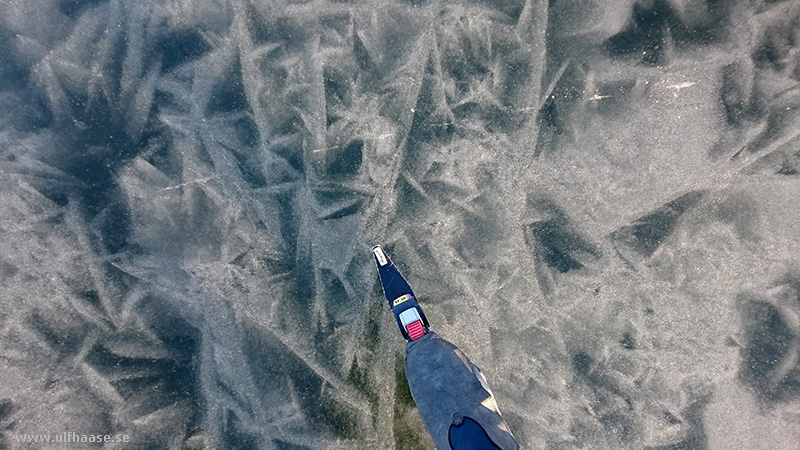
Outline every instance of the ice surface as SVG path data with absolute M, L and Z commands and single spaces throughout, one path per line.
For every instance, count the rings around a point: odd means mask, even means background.
M 11 0 L 0 4 L 0 448 L 64 448 L 16 442 L 17 434 L 129 434 L 130 442 L 108 448 L 409 449 L 432 448 L 405 382 L 402 341 L 382 298 L 368 248 L 380 242 L 412 283 L 435 330 L 459 346 L 481 367 L 523 449 L 798 449 L 800 443 L 800 5 L 795 1 L 617 0 L 501 1 Z

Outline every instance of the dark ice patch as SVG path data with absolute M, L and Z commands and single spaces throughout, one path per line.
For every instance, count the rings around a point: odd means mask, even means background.
M 270 29 L 263 15 L 257 11 L 250 1 L 246 5 L 246 12 L 244 16 L 246 27 L 249 33 L 249 36 L 255 45 L 260 45 L 266 43 L 272 38 Z
M 294 204 L 298 195 L 299 189 L 289 189 L 279 193 L 274 197 L 277 219 L 279 226 L 279 232 L 281 239 L 285 246 L 283 253 L 284 264 L 293 271 L 296 262 L 297 242 L 300 225 L 300 219 L 294 210 Z M 264 227 L 271 230 L 274 226 Z
M 711 399 L 711 395 L 701 394 L 689 394 L 694 398 L 681 415 L 684 420 L 681 420 L 668 411 L 665 412 L 665 419 L 669 425 L 683 425 L 685 429 L 684 437 L 678 442 L 671 444 L 660 446 L 646 447 L 646 450 L 702 450 L 708 448 L 708 440 L 703 422 L 703 417 L 706 407 Z
M 3 431 L 12 430 L 16 428 L 14 423 L 9 420 L 16 409 L 11 399 L 7 398 L 0 399 L 0 423 L 3 427 Z M 10 440 L 6 438 L 6 433 L 0 433 L 0 448 L 12 448 L 11 445 Z
M 666 0 L 650 2 L 650 8 L 637 2 L 633 8 L 632 17 L 627 29 L 609 39 L 606 45 L 610 54 L 616 56 L 633 54 L 641 56 L 641 62 L 656 65 L 662 62 L 665 50 L 667 30 L 681 25 Z
M 309 27 L 310 23 L 304 22 L 303 16 L 296 18 L 290 14 L 267 17 L 260 12 L 248 2 L 245 17 L 246 25 L 253 43 L 257 46 L 273 43 L 281 43 L 283 48 L 278 50 L 279 53 L 303 51 L 308 42 L 315 34 L 318 29 L 313 27 Z
M 320 14 L 319 19 L 319 23 L 324 27 L 321 36 L 325 45 L 335 46 L 342 39 L 346 39 L 350 38 L 352 34 L 353 16 L 350 11 L 336 12 L 332 11 L 324 14 Z
M 363 200 L 359 198 L 354 198 L 340 204 L 335 205 L 331 208 L 325 209 L 318 215 L 318 219 L 323 220 L 334 220 L 343 218 L 355 214 L 360 211 L 363 204 Z
M 426 212 L 427 201 L 427 197 L 424 191 L 422 191 L 418 183 L 413 183 L 406 177 L 401 176 L 397 178 L 395 190 L 397 193 L 398 212 L 401 216 L 414 217 L 418 217 L 422 215 Z
M 539 133 L 534 151 L 534 156 L 538 156 L 544 153 L 548 153 L 544 150 L 554 149 L 557 145 L 557 138 L 560 136 L 558 124 L 561 123 L 554 99 L 548 98 L 543 105 L 538 114 L 539 126 Z
M 798 339 L 777 308 L 769 302 L 758 300 L 745 301 L 741 314 L 744 322 L 745 346 L 742 351 L 742 361 L 738 377 L 764 400 L 775 401 L 787 396 L 794 396 L 800 393 L 800 366 L 796 363 L 788 370 L 784 366 L 789 355 L 792 343 Z
M 261 448 L 258 437 L 250 431 L 247 430 L 247 426 L 243 424 L 241 419 L 238 418 L 235 412 L 228 409 L 225 412 L 224 424 L 221 428 L 223 433 L 221 437 L 224 448 L 240 450 L 257 450 Z
M 793 64 L 797 64 L 793 61 L 793 56 L 799 44 L 797 37 L 797 27 L 786 24 L 769 26 L 764 32 L 760 46 L 754 52 L 752 58 L 758 67 L 769 67 L 781 73 Z
M 800 151 L 793 153 L 790 158 L 786 158 L 780 165 L 780 168 L 777 169 L 775 173 L 782 175 L 798 175 L 800 172 Z
M 196 395 L 196 378 L 195 367 L 190 357 L 185 360 L 145 358 L 135 358 L 116 354 L 110 350 L 101 346 L 96 346 L 86 357 L 86 362 L 93 366 L 100 374 L 113 379 L 111 383 L 119 395 L 127 400 L 146 393 L 158 393 L 146 406 L 152 411 L 164 406 L 171 402 Z M 185 343 L 175 355 L 193 355 L 196 350 L 194 343 Z
M 415 104 L 411 128 L 408 137 L 408 154 L 409 162 L 413 165 L 420 157 L 420 153 L 428 149 L 430 145 L 444 145 L 452 141 L 456 130 L 453 124 L 454 115 L 451 111 L 445 100 L 439 81 L 429 75 L 423 79 Z
M 326 100 L 326 125 L 329 127 L 334 123 L 341 119 L 352 105 L 354 82 L 347 74 L 342 71 L 326 66 L 323 70 L 323 77 Z
M 757 153 L 788 137 L 796 136 L 798 123 L 800 123 L 800 98 L 794 97 L 787 97 L 784 99 L 778 99 L 770 108 L 766 116 L 766 123 L 761 132 L 752 140 L 747 145 L 744 150 L 737 153 L 735 157 L 740 156 L 743 151 L 752 154 Z
M 727 23 L 725 15 L 726 9 L 714 1 L 708 1 L 705 16 L 691 24 L 685 23 L 673 8 L 672 3 L 666 0 L 654 0 L 634 3 L 632 14 L 628 27 L 623 31 L 606 40 L 606 48 L 612 56 L 635 55 L 644 63 L 654 65 L 663 65 L 666 61 L 668 47 L 673 44 L 677 47 L 708 44 L 724 31 Z
M 582 376 L 588 375 L 592 368 L 593 362 L 593 358 L 584 352 L 578 352 L 572 356 L 572 365 L 573 369 L 577 375 Z
M 267 186 L 267 179 L 263 167 L 263 155 L 260 153 L 261 149 L 258 145 L 260 140 L 260 136 L 256 125 L 250 115 L 245 115 L 229 123 L 230 127 L 220 130 L 217 138 L 224 148 L 234 157 L 238 169 L 244 181 L 253 189 Z
M 161 73 L 163 74 L 182 64 L 199 59 L 204 55 L 211 50 L 211 47 L 197 30 L 177 30 L 168 34 L 161 40 L 160 45 L 162 54 Z
M 538 246 L 538 253 L 549 267 L 556 269 L 560 272 L 565 273 L 571 270 L 583 268 L 583 265 L 571 254 L 577 250 L 582 250 L 586 248 L 578 237 L 570 234 L 556 223 L 551 221 L 546 221 L 530 225 L 529 231 L 536 241 L 536 246 Z
M 158 112 L 170 111 L 172 113 L 180 113 L 183 115 L 190 115 L 190 104 L 187 102 L 181 101 L 178 96 L 174 93 L 156 89 L 154 92 L 153 103 Z
M 25 85 L 21 82 L 27 79 L 28 74 L 28 70 L 20 60 L 16 47 L 17 47 L 15 33 L 4 28 L 0 28 L 0 61 L 4 61 L 0 66 L 0 91 L 4 91 L 10 89 L 21 90 L 22 86 L 16 85 Z
M 238 168 L 245 182 L 253 189 L 266 186 L 267 182 L 264 175 L 259 168 L 259 161 L 251 155 L 247 155 L 231 149 L 231 153 L 234 157 Z
M 132 231 L 132 224 L 130 211 L 122 202 L 110 202 L 95 218 L 94 224 L 99 231 L 99 235 L 103 246 L 109 254 L 114 254 L 123 250 L 129 243 Z
M 305 172 L 304 147 L 306 136 L 304 131 L 305 125 L 301 117 L 296 115 L 275 130 L 275 141 L 268 146 L 269 150 L 285 160 L 289 166 L 301 174 Z
M 586 72 L 580 68 L 575 66 L 570 66 L 561 75 L 551 93 L 547 98 L 539 111 L 538 117 L 539 127 L 539 136 L 534 153 L 537 156 L 555 149 L 560 138 L 569 135 L 572 124 L 573 111 L 583 102 L 583 98 L 586 87 Z
M 352 177 L 357 174 L 363 162 L 363 152 L 364 142 L 359 139 L 354 139 L 346 144 L 339 146 L 334 146 L 326 149 L 325 156 L 325 175 L 334 178 Z
M 547 214 L 548 218 L 524 226 L 526 244 L 533 250 L 535 257 L 548 267 L 562 273 L 583 268 L 586 260 L 598 258 L 600 254 L 599 250 L 579 233 L 571 223 L 564 212 L 548 200 L 529 200 L 529 205 L 534 209 Z
M 351 383 L 354 388 L 361 392 L 365 393 L 371 406 L 377 407 L 379 403 L 379 395 L 370 376 L 370 368 L 368 364 L 358 364 L 358 355 L 355 355 L 349 372 L 347 376 L 347 381 Z
M 2 422 L 9 418 L 15 409 L 14 405 L 11 399 L 7 398 L 2 398 L 4 399 L 0 399 L 0 422 Z
M 298 445 L 280 440 L 274 440 L 273 442 L 278 450 L 308 450 L 308 446 Z
M 747 116 L 750 108 L 750 99 L 752 88 L 752 75 L 748 73 L 740 62 L 736 62 L 723 67 L 722 72 L 721 98 L 725 109 L 728 124 L 733 126 L 740 125 Z
M 633 393 L 628 392 L 616 381 L 607 374 L 607 369 L 604 363 L 596 360 L 585 351 L 576 351 L 572 357 L 572 365 L 576 383 L 589 389 L 588 401 L 593 415 L 602 426 L 603 430 L 615 440 L 629 444 L 637 441 L 641 433 L 641 426 L 634 407 Z
M 693 191 L 667 203 L 653 212 L 638 219 L 631 225 L 625 226 L 613 232 L 611 236 L 614 241 L 620 244 L 632 249 L 641 255 L 647 257 L 651 256 L 655 251 L 674 230 L 678 220 L 684 213 L 698 202 L 705 194 L 701 191 Z
M 75 317 L 71 317 L 63 312 L 55 312 L 47 315 L 43 313 L 35 312 L 27 318 L 26 323 L 43 341 L 62 356 L 70 355 L 78 351 L 88 331 L 85 326 L 80 320 Z
M 236 120 L 233 124 L 234 129 L 235 127 L 235 133 L 240 143 L 245 146 L 252 147 L 259 145 L 260 141 L 260 134 L 257 126 L 251 116 L 247 116 Z
M 304 361 L 298 354 L 271 333 L 252 327 L 245 335 L 247 341 L 246 348 L 254 373 L 258 375 L 254 378 L 261 393 L 253 393 L 274 402 L 284 402 L 291 409 L 303 417 L 302 424 L 314 432 L 334 434 L 337 438 L 356 438 L 361 430 L 359 415 L 351 406 L 341 402 L 335 390 L 324 377 Z M 320 350 L 318 346 L 312 349 Z
M 13 62 L 2 54 L 3 42 L 0 38 L 0 61 L 7 60 L 8 65 L 0 65 L 0 91 L 7 89 L 0 97 L 0 110 L 10 112 L 2 120 L 7 120 L 10 125 L 18 130 L 25 132 L 36 132 L 52 125 L 54 117 L 45 99 L 36 93 L 18 85 L 28 78 L 27 71 L 16 72 Z M 13 161 L 13 154 L 9 158 Z
M 146 127 L 144 132 L 138 139 L 134 139 L 126 132 L 126 118 L 119 113 L 119 105 L 103 96 L 94 99 L 90 109 L 84 99 L 75 104 L 74 117 L 68 118 L 62 116 L 60 124 L 56 127 L 63 137 L 60 147 L 44 150 L 38 157 L 46 163 L 58 168 L 83 183 L 79 188 L 71 192 L 55 191 L 52 200 L 65 204 L 67 198 L 77 198 L 91 220 L 108 205 L 119 201 L 120 192 L 116 184 L 116 172 L 140 152 L 148 147 L 151 141 L 156 141 L 159 135 L 157 131 Z
M 60 0 L 58 4 L 59 10 L 66 15 L 71 17 L 75 17 L 81 14 L 85 9 L 93 7 L 108 1 L 109 0 Z
M 20 273 L 20 269 L 16 266 L 5 261 L 0 261 L 0 285 L 6 286 L 16 274 Z
M 316 217 L 321 220 L 330 220 L 339 219 L 356 213 L 360 210 L 366 199 L 362 193 L 339 188 L 333 186 L 329 188 L 323 187 L 314 190 L 314 197 L 321 210 Z
M 631 333 L 625 332 L 627 333 L 624 333 L 620 340 L 620 345 L 624 348 L 630 350 L 632 350 L 636 348 L 636 343 L 635 338 Z
M 369 74 L 375 67 L 375 63 L 370 56 L 368 51 L 360 36 L 356 33 L 353 37 L 353 55 L 360 70 L 365 74 Z
M 85 354 L 84 361 L 109 383 L 125 402 L 115 411 L 125 420 L 133 420 L 166 410 L 175 410 L 185 437 L 190 436 L 200 430 L 203 418 L 200 412 L 199 361 L 200 332 L 180 317 L 180 313 L 161 298 L 148 297 L 136 305 L 137 321 L 116 331 L 98 342 Z M 157 448 L 157 435 L 149 434 L 141 437 L 144 447 Z
M 585 442 L 613 442 L 616 448 L 621 442 L 625 448 L 644 448 L 651 450 L 706 449 L 708 444 L 703 421 L 704 410 L 711 397 L 705 390 L 690 387 L 685 393 L 689 400 L 689 405 L 677 415 L 665 409 L 660 426 L 670 427 L 674 442 L 664 445 L 643 447 L 643 442 L 647 426 L 641 415 L 641 404 L 649 402 L 642 395 L 640 380 L 636 379 L 620 382 L 618 372 L 608 365 L 607 361 L 595 358 L 586 350 L 575 350 L 572 355 L 572 367 L 574 375 L 574 387 L 582 392 L 582 404 L 587 406 L 592 419 L 587 421 L 573 419 L 571 434 Z M 606 435 L 604 440 L 597 435 Z
M 343 282 L 334 272 L 328 269 L 319 269 L 319 277 L 323 289 L 325 306 L 328 317 L 333 323 L 336 326 L 350 323 L 358 317 L 357 304 L 349 296 Z
M 249 108 L 249 106 L 243 83 L 240 60 L 236 56 L 233 66 L 229 67 L 225 75 L 217 79 L 212 90 L 210 99 L 206 107 L 207 114 L 211 115 L 217 113 L 226 113 L 243 110 Z
M 96 290 L 88 290 L 78 294 L 80 298 L 97 308 L 102 307 L 102 302 L 100 296 Z
M 669 411 L 667 409 L 663 414 L 663 420 L 669 425 L 678 425 L 684 422 Z
M 226 122 L 227 127 L 219 129 L 214 139 L 218 141 L 235 159 L 237 166 L 244 181 L 248 183 L 251 188 L 259 188 L 267 186 L 267 178 L 264 172 L 263 163 L 263 156 L 259 147 L 260 137 L 257 127 L 251 115 L 243 113 L 238 119 Z

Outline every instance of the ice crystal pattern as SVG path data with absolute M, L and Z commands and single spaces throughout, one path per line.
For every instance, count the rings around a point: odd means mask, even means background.
M 472 355 L 494 385 L 501 408 L 524 448 L 683 448 L 780 447 L 796 441 L 800 394 L 800 265 L 800 180 L 800 11 L 793 1 L 495 1 L 13 0 L 0 3 L 0 400 L 0 448 L 26 448 L 13 435 L 55 432 L 129 434 L 131 442 L 114 448 L 406 449 L 431 447 L 404 381 L 401 340 L 383 302 L 368 250 L 376 242 L 384 245 L 412 282 L 435 329 Z M 741 434 L 747 424 L 762 424 L 761 431 Z

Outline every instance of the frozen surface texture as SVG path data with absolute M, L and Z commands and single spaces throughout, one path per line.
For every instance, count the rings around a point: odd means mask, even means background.
M 186 0 L 2 0 L 0 12 L 0 449 L 64 448 L 63 444 L 24 444 L 14 438 L 21 433 L 129 434 L 130 442 L 105 446 L 120 449 L 420 449 L 432 447 L 404 382 L 402 342 L 380 292 L 368 248 L 382 243 L 412 283 L 435 330 L 459 346 L 484 370 L 523 449 L 799 449 L 800 435 L 800 5 L 797 1 L 655 0 L 364 1 Z

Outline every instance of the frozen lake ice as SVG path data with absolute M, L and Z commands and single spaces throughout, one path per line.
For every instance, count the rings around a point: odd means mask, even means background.
M 64 448 L 64 444 L 21 443 L 20 434 L 129 435 L 106 448 L 221 449 L 432 449 L 405 382 L 402 339 L 384 301 L 370 254 L 371 245 L 382 244 L 412 284 L 434 330 L 464 350 L 490 380 L 500 408 L 524 449 L 799 449 L 800 435 L 800 5 L 797 1 L 627 0 L 390 1 L 216 0 L 6 0 L 0 8 L 0 449 Z

